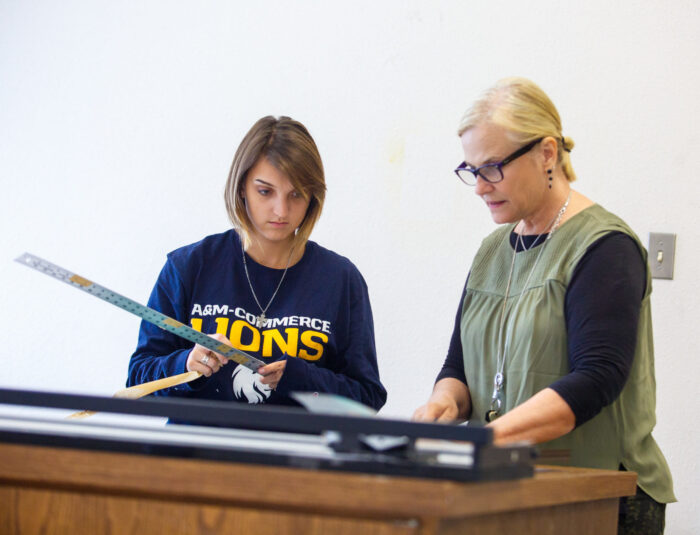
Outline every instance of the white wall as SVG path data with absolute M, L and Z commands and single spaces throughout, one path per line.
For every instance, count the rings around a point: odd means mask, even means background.
M 700 375 L 698 281 L 692 266 L 700 262 L 697 216 L 700 209 L 696 160 L 700 152 L 698 87 L 700 9 L 695 1 L 560 2 L 556 0 L 480 2 L 176 2 L 38 1 L 0 0 L 0 306 L 1 386 L 108 394 L 123 386 L 128 358 L 135 344 L 138 319 L 11 262 L 23 250 L 33 252 L 143 302 L 147 297 L 168 250 L 228 227 L 221 194 L 233 151 L 253 121 L 266 114 L 286 114 L 305 122 L 316 139 L 325 162 L 329 192 L 325 212 L 312 238 L 354 260 L 368 281 L 374 310 L 381 373 L 390 395 L 384 414 L 405 416 L 426 399 L 447 347 L 455 310 L 470 261 L 480 241 L 494 227 L 483 204 L 450 173 L 461 157 L 455 130 L 462 111 L 477 94 L 500 77 L 516 74 L 534 78 L 550 95 L 563 115 L 565 133 L 577 142 L 572 157 L 579 179 L 576 188 L 626 219 L 645 241 L 649 231 L 678 233 L 675 280 L 655 282 L 654 304 L 659 422 L 655 434 L 671 465 L 680 502 L 668 508 L 668 533 L 690 534 L 700 532 L 696 452 L 699 448 L 694 381 Z

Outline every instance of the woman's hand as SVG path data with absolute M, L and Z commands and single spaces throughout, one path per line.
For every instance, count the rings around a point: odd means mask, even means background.
M 430 400 L 425 404 L 417 409 L 412 416 L 412 420 L 416 421 L 429 422 L 439 421 L 437 422 L 453 421 L 458 418 L 458 409 L 456 401 L 448 395 L 442 395 L 438 396 L 431 396 Z
M 186 363 L 186 369 L 189 371 L 196 371 L 208 377 L 217 372 L 230 360 L 224 356 L 198 344 L 196 344 L 189 354 Z M 228 345 L 232 345 L 228 338 L 220 334 L 210 334 L 209 336 L 219 341 Z
M 286 365 L 286 360 L 281 360 L 269 364 L 258 369 L 257 373 L 262 376 L 261 383 L 267 385 L 274 390 L 277 386 L 284 372 Z
M 412 419 L 416 421 L 431 422 L 448 422 L 458 420 L 464 420 L 468 417 L 470 410 L 470 401 L 469 392 L 467 386 L 459 380 L 451 378 L 445 378 L 437 382 L 431 396 L 427 403 L 417 409 L 414 413 Z
M 566 434 L 574 429 L 576 422 L 575 416 L 569 405 L 557 392 L 550 388 L 545 388 L 529 399 L 487 425 L 494 430 L 494 444 L 501 445 L 516 442 L 527 441 L 535 444 L 550 441 Z

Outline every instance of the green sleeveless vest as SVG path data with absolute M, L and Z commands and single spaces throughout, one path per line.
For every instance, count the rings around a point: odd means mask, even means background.
M 508 334 L 510 339 L 505 357 L 502 413 L 509 411 L 568 373 L 567 338 L 564 310 L 566 291 L 576 266 L 591 244 L 613 230 L 625 233 L 634 238 L 646 262 L 647 253 L 637 237 L 624 222 L 598 205 L 593 205 L 574 216 L 555 231 L 547 244 L 516 254 L 509 297 L 507 301 L 503 332 L 499 332 L 500 318 L 513 252 L 508 239 L 514 226 L 505 224 L 484 240 L 472 265 L 461 315 L 461 333 L 465 370 L 472 403 L 471 421 L 483 423 L 490 404 L 500 345 Z M 637 472 L 639 486 L 657 501 L 664 503 L 675 501 L 670 470 L 651 433 L 655 423 L 655 376 L 650 302 L 651 280 L 647 269 L 647 284 L 641 307 L 635 355 L 630 375 L 619 397 L 592 419 L 562 437 L 541 445 L 541 449 L 570 449 L 570 465 L 617 470 L 621 464 L 628 470 Z

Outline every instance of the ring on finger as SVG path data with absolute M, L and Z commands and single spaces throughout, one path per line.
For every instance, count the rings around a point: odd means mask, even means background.
M 211 358 L 207 355 L 205 355 L 200 361 L 202 364 L 207 365 L 207 364 L 210 359 Z

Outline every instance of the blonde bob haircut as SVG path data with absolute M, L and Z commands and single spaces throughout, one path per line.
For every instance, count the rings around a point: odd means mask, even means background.
M 528 79 L 519 77 L 510 77 L 501 80 L 485 92 L 466 112 L 460 124 L 458 132 L 459 137 L 469 129 L 483 123 L 488 123 L 501 126 L 511 133 L 510 137 L 513 141 L 524 145 L 537 139 L 551 136 L 558 142 L 558 160 L 568 181 L 572 182 L 577 178 L 572 167 L 569 152 L 575 147 L 572 138 L 563 136 L 560 116 L 553 103 L 541 88 Z
M 321 213 L 325 197 L 326 188 L 322 161 L 317 147 L 312 137 L 303 124 L 285 116 L 276 117 L 266 116 L 257 121 L 246 134 L 235 153 L 226 184 L 224 194 L 227 212 L 230 220 L 240 236 L 245 250 L 251 245 L 252 223 L 249 219 L 242 193 L 248 172 L 260 158 L 266 158 L 271 165 L 288 176 L 291 183 L 309 203 L 306 214 L 294 237 L 294 246 L 305 245 Z

